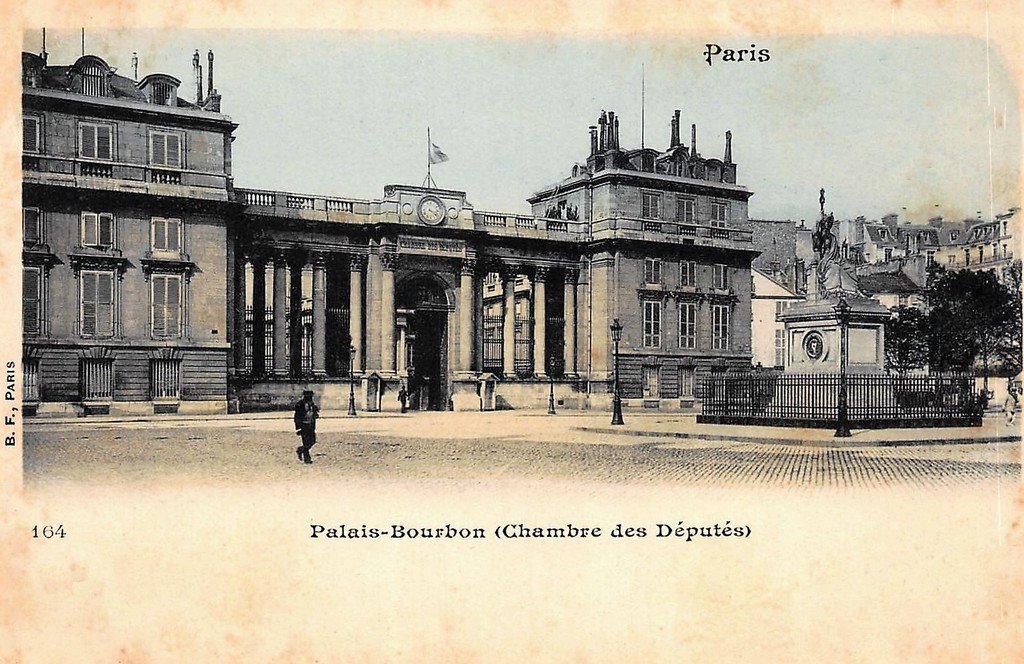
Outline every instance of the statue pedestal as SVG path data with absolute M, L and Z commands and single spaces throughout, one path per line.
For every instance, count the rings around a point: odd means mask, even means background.
M 794 304 L 777 317 L 785 324 L 786 352 L 785 371 L 795 373 L 839 373 L 841 366 L 841 325 L 837 307 L 839 300 L 836 296 Z M 862 296 L 852 295 L 845 298 L 850 308 L 847 318 L 848 342 L 847 373 L 881 373 L 885 367 L 884 344 L 884 326 L 890 315 L 888 308 L 875 300 Z

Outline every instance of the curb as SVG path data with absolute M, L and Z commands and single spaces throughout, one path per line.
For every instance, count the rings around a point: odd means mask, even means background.
M 710 441 L 777 444 L 822 447 L 882 447 L 1009 443 L 1021 441 L 1021 435 L 990 436 L 974 438 L 936 438 L 872 441 L 857 441 L 848 439 L 841 443 L 840 439 L 826 440 L 818 440 L 788 437 L 764 437 L 710 433 L 664 432 L 633 430 L 621 430 L 599 427 L 574 427 L 579 431 L 595 433 L 652 438 L 669 438 Z

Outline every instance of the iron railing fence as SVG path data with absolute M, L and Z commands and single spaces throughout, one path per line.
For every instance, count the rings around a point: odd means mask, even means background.
M 841 374 L 783 374 L 764 372 L 737 374 L 714 374 L 704 378 L 702 412 L 697 422 L 706 423 L 832 428 L 838 424 Z M 851 428 L 881 428 L 959 426 L 980 426 L 983 406 L 972 377 L 965 375 L 931 375 L 899 376 L 879 374 L 847 374 L 846 379 L 848 413 Z

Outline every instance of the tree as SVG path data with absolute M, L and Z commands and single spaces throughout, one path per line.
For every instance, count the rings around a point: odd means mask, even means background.
M 892 317 L 885 323 L 885 352 L 887 368 L 902 375 L 910 370 L 920 368 L 926 365 L 929 355 L 929 343 L 927 331 L 927 318 L 922 311 L 914 307 L 901 306 L 892 309 Z
M 927 329 L 929 366 L 936 371 L 969 370 L 980 365 L 987 389 L 987 378 L 997 366 L 1002 374 L 1019 368 L 1021 351 L 1020 336 L 1021 316 L 1019 280 L 1015 286 L 1010 278 L 1005 284 L 991 271 L 947 271 L 940 267 L 929 271 Z

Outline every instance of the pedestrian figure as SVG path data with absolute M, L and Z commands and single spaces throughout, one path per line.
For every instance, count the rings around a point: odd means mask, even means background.
M 296 453 L 300 461 L 308 464 L 312 463 L 310 452 L 311 447 L 316 444 L 316 421 L 319 415 L 319 409 L 313 399 L 314 392 L 306 389 L 303 393 L 303 398 L 295 404 L 294 421 L 297 435 L 301 436 L 302 445 L 296 448 Z
M 401 413 L 407 413 L 407 405 L 408 393 L 405 386 L 404 382 L 401 383 L 397 398 L 401 405 Z
M 1010 380 L 1009 382 L 1006 399 L 1004 403 L 1004 411 L 1008 425 L 1014 423 L 1016 412 L 1019 407 L 1019 395 L 1020 389 L 1015 381 Z

